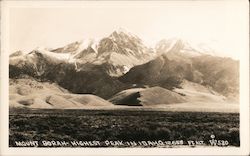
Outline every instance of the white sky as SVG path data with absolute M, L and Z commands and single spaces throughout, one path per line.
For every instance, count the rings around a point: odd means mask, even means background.
M 167 1 L 153 2 L 155 1 L 144 2 L 140 1 L 134 2 L 104 2 L 98 1 L 94 2 L 86 1 L 75 5 L 70 2 L 71 6 L 64 7 L 56 5 L 52 6 L 48 5 L 44 6 L 38 4 L 36 8 L 19 7 L 11 8 L 9 13 L 10 27 L 10 49 L 12 53 L 17 50 L 30 51 L 37 47 L 43 47 L 56 48 L 78 40 L 90 38 L 100 38 L 108 35 L 120 27 L 124 28 L 137 35 L 150 45 L 153 45 L 160 40 L 165 38 L 178 37 L 194 42 L 206 42 L 209 46 L 218 50 L 219 55 L 232 57 L 238 59 L 239 52 L 244 52 L 242 48 L 242 40 L 246 34 L 245 27 L 247 21 L 245 3 L 239 0 L 235 1 L 226 0 L 228 1 L 174 1 L 176 2 Z

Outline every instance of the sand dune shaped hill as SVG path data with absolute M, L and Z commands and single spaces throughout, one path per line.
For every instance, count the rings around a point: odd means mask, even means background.
M 157 104 L 164 104 L 181 103 L 186 102 L 185 98 L 178 94 L 169 90 L 165 89 L 161 87 L 155 86 L 157 87 L 145 88 L 136 88 L 125 90 L 113 96 L 109 101 L 110 101 L 115 104 L 121 105 L 138 106 L 152 106 L 152 107 Z
M 66 90 L 53 83 L 45 82 L 38 82 L 34 80 L 30 79 L 10 79 L 9 98 L 10 107 L 16 107 L 39 108 L 47 108 L 52 109 L 57 108 L 55 109 L 82 108 L 100 106 L 113 106 L 113 104 L 97 96 L 88 94 L 72 94 L 70 93 Z

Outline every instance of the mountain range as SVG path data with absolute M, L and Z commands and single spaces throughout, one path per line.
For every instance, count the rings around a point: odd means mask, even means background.
M 174 38 L 172 39 L 164 39 L 157 43 L 154 49 L 148 46 L 137 36 L 129 32 L 121 30 L 116 30 L 108 36 L 98 40 L 93 39 L 77 41 L 56 49 L 46 48 L 38 48 L 28 53 L 20 51 L 12 53 L 9 58 L 9 76 L 13 86 L 17 86 L 16 80 L 36 81 L 40 83 L 53 83 L 66 90 L 71 94 L 83 94 L 92 95 L 115 104 L 136 105 L 144 106 L 150 103 L 180 103 L 190 101 L 187 92 L 183 91 L 183 86 L 188 83 L 191 86 L 201 86 L 197 88 L 206 88 L 206 94 L 217 95 L 225 98 L 219 98 L 218 103 L 222 99 L 227 100 L 238 101 L 239 89 L 239 61 L 229 58 L 220 57 L 216 56 L 216 52 L 210 48 L 203 46 L 197 46 L 183 40 Z M 159 101 L 159 98 L 164 99 Z

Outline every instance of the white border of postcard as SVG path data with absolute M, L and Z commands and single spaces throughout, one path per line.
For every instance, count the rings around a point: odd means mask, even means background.
M 0 147 L 1 145 L 0 155 L 6 156 L 19 155 L 17 156 L 52 155 L 124 155 L 249 155 L 249 11 L 249 5 L 247 0 L 219 0 L 215 1 L 211 0 L 196 1 L 198 5 L 205 5 L 208 3 L 224 2 L 230 4 L 236 4 L 241 6 L 241 10 L 246 15 L 241 19 L 244 19 L 245 25 L 242 25 L 241 32 L 242 30 L 246 36 L 242 36 L 242 41 L 234 41 L 237 42 L 241 42 L 245 49 L 245 53 L 240 54 L 240 141 L 241 147 L 230 147 L 222 148 L 218 147 L 192 148 L 119 148 L 10 148 L 8 143 L 9 131 L 8 113 L 9 109 L 8 102 L 8 65 L 9 51 L 8 53 L 9 45 L 9 27 L 8 23 L 9 17 L 9 9 L 13 7 L 77 7 L 87 5 L 97 6 L 106 5 L 146 5 L 159 5 L 169 3 L 175 3 L 167 0 L 163 1 L 104 1 L 99 1 L 1 1 L 1 74 L 1 100 L 0 105 L 1 109 L 0 116 L 1 114 L 0 141 Z M 179 3 L 182 1 L 175 1 Z

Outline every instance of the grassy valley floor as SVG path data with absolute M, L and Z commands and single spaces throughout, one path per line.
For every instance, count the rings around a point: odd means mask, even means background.
M 66 110 L 54 109 L 18 109 L 10 108 L 9 123 L 10 128 L 9 135 L 9 147 L 20 147 L 33 146 L 28 144 L 32 141 L 37 141 L 34 146 L 40 147 L 180 147 L 183 145 L 190 145 L 190 141 L 194 141 L 193 146 L 213 146 L 210 141 L 215 135 L 213 140 L 217 140 L 217 146 L 240 146 L 239 133 L 239 113 L 226 113 L 204 112 L 184 112 L 164 111 L 145 109 L 127 109 L 85 110 L 74 110 L 70 109 Z M 222 145 L 218 140 L 226 141 L 226 144 Z

